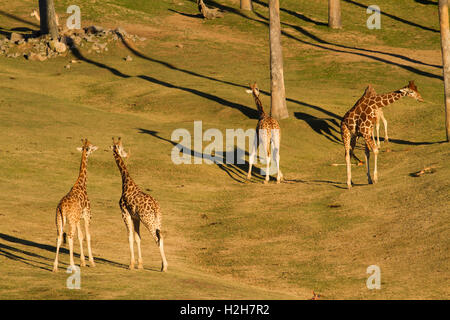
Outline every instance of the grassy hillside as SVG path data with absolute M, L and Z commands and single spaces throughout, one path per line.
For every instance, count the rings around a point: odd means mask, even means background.
M 257 81 L 263 93 L 262 101 L 267 111 L 270 107 L 270 88 L 267 1 L 254 1 L 255 13 L 240 12 L 238 0 L 206 1 L 227 11 L 224 18 L 206 22 L 198 18 L 195 1 L 179 0 L 143 1 L 128 0 L 81 1 L 82 26 L 97 25 L 112 28 L 119 26 L 148 40 L 131 45 L 120 43 L 102 55 L 80 50 L 82 62 L 65 69 L 73 55 L 40 62 L 0 57 L 0 190 L 0 299 L 308 299 L 313 289 L 328 299 L 444 299 L 449 297 L 449 146 L 445 141 L 442 73 L 439 43 L 437 5 L 431 1 L 383 0 L 381 30 L 368 30 L 366 8 L 370 1 L 342 0 L 343 30 L 331 31 L 326 27 L 327 11 L 325 1 L 281 0 L 282 37 L 287 101 L 290 117 L 282 121 L 281 167 L 286 179 L 285 183 L 264 185 L 260 175 L 245 183 L 247 165 L 173 165 L 170 156 L 174 144 L 170 136 L 175 129 L 185 128 L 192 132 L 194 121 L 202 120 L 204 129 L 254 128 L 257 121 L 253 98 L 244 92 L 250 81 Z M 369 82 L 381 94 L 404 86 L 413 79 L 426 102 L 422 104 L 406 97 L 385 109 L 391 143 L 382 145 L 378 163 L 380 183 L 368 186 L 364 167 L 352 167 L 354 188 L 347 191 L 345 166 L 330 166 L 345 163 L 339 128 L 340 118 L 361 95 Z M 68 192 L 78 176 L 80 139 L 86 137 L 100 148 L 88 160 L 88 190 L 92 208 L 92 245 L 97 268 L 82 268 L 81 290 L 66 290 L 68 246 L 62 251 L 59 274 L 51 274 L 55 250 L 55 208 L 61 198 Z M 120 136 L 133 153 L 127 164 L 134 181 L 159 201 L 163 212 L 163 231 L 169 271 L 161 274 L 159 252 L 147 231 L 142 229 L 145 270 L 128 271 L 129 253 L 126 230 L 117 204 L 121 194 L 121 179 L 109 148 L 112 136 Z M 30 14 L 36 1 L 22 0 L 13 5 L 0 4 L 0 36 L 18 28 L 38 29 Z M 366 267 L 377 264 L 381 269 L 381 290 L 366 289 Z M 64 22 L 65 10 L 71 1 L 57 1 L 57 11 Z M 435 173 L 414 177 L 410 174 L 432 165 Z M 130 63 L 123 60 L 128 54 L 134 58 Z M 357 149 L 358 156 L 363 159 L 363 148 Z

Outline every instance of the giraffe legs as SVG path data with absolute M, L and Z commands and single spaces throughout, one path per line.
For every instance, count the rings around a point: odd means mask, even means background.
M 91 267 L 95 267 L 95 264 L 92 252 L 91 245 L 91 237 L 89 228 L 90 222 L 91 221 L 87 218 L 85 218 L 85 230 L 87 243 L 88 253 L 90 265 Z
M 355 144 L 356 144 L 356 137 L 352 137 L 352 136 L 349 130 L 346 125 L 342 125 L 341 128 L 341 132 L 342 140 L 344 144 L 345 151 L 345 155 L 347 174 L 347 185 L 348 189 L 351 189 L 352 185 L 351 166 L 351 157 L 352 155 L 356 158 L 353 153 L 353 149 Z
M 62 216 L 59 211 L 58 209 L 57 212 L 56 217 L 57 235 L 56 254 L 54 262 L 53 271 L 53 272 L 57 272 L 58 270 L 58 266 L 59 250 L 62 243 L 63 237 L 63 220 Z
M 258 148 L 258 133 L 255 133 L 255 135 L 253 143 L 251 147 L 251 149 L 249 157 L 249 168 L 247 176 L 247 180 L 251 179 L 251 172 L 252 168 L 255 158 L 256 153 Z
M 134 238 L 137 246 L 138 252 L 138 269 L 143 269 L 143 262 L 141 250 L 141 246 L 140 227 L 140 221 L 137 219 L 133 219 L 134 233 Z
M 272 130 L 272 134 L 273 150 L 274 160 L 276 164 L 277 170 L 277 183 L 278 185 L 283 177 L 283 176 L 279 168 L 280 158 L 280 139 L 279 130 L 275 130 Z
M 80 248 L 80 259 L 81 261 L 80 266 L 82 266 L 82 267 L 86 266 L 85 258 L 83 248 L 83 234 L 80 227 L 80 221 L 78 221 L 76 225 L 76 226 L 78 233 L 78 237 Z
M 76 229 L 76 225 L 72 224 L 70 224 L 70 228 L 68 236 L 69 249 L 70 255 L 70 261 L 69 265 L 73 268 L 75 267 L 73 251 L 73 241 Z
M 132 270 L 134 269 L 135 259 L 134 254 L 134 250 L 133 227 L 133 223 L 130 214 L 127 213 L 129 212 L 124 212 L 124 208 L 123 211 L 123 218 L 127 228 L 129 245 L 130 251 L 130 260 L 129 269 Z
M 382 120 L 384 125 L 385 135 L 385 136 L 384 140 L 387 144 L 389 141 L 387 130 L 387 121 L 384 116 L 382 112 L 380 115 L 380 116 Z M 379 142 L 378 145 L 379 147 Z
M 165 256 L 163 238 L 161 234 L 161 227 L 160 218 L 156 218 L 157 220 L 154 225 L 145 220 L 142 221 L 151 234 L 157 245 L 159 249 L 162 261 L 161 272 L 166 272 L 168 267 L 168 265 L 167 260 Z
M 367 171 L 368 183 L 371 184 L 376 183 L 378 180 L 377 165 L 377 161 L 378 149 L 376 145 L 373 141 L 370 135 L 365 135 L 364 138 L 366 143 L 365 147 L 365 151 L 366 163 Z M 370 173 L 370 162 L 369 164 L 370 157 L 370 153 L 371 149 L 374 153 L 374 179 L 372 180 Z

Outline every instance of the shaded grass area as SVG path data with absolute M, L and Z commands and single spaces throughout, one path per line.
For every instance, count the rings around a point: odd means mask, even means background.
M 180 13 L 195 14 L 193 1 L 180 1 L 181 6 L 170 1 L 108 1 L 101 7 L 86 1 L 89 22 L 112 25 L 116 12 L 129 32 L 148 37 L 146 43 L 134 45 L 124 41 L 105 55 L 95 55 L 76 48 L 68 57 L 38 63 L 2 58 L 0 62 L 0 126 L 5 137 L 0 147 L 1 188 L 0 203 L 0 262 L 5 271 L 0 275 L 0 296 L 4 298 L 147 299 L 307 299 L 313 289 L 330 299 L 441 298 L 448 296 L 448 249 L 448 195 L 449 185 L 448 144 L 444 144 L 441 70 L 436 19 L 429 19 L 432 5 L 405 6 L 402 1 L 385 1 L 382 20 L 384 28 L 375 34 L 365 28 L 366 11 L 352 1 L 343 1 L 344 30 L 332 33 L 325 27 L 326 7 L 319 1 L 284 1 L 282 11 L 286 88 L 290 117 L 282 122 L 281 167 L 286 178 L 285 184 L 262 186 L 263 178 L 256 167 L 252 181 L 244 182 L 247 165 L 174 165 L 170 159 L 172 149 L 171 132 L 181 127 L 193 132 L 193 120 L 203 120 L 203 129 L 252 128 L 256 125 L 254 101 L 245 92 L 249 81 L 257 81 L 262 89 L 262 101 L 267 111 L 270 106 L 267 40 L 267 9 L 264 1 L 256 1 L 255 14 L 238 11 L 236 1 L 208 2 L 228 10 L 226 18 L 207 22 Z M 414 78 L 426 103 L 404 99 L 386 109 L 391 144 L 382 146 L 379 162 L 380 183 L 368 187 L 364 167 L 353 167 L 355 189 L 345 190 L 345 168 L 331 163 L 345 163 L 339 132 L 340 117 L 355 103 L 369 82 L 381 93 L 398 89 Z M 55 243 L 54 211 L 60 198 L 70 189 L 78 174 L 80 155 L 75 149 L 84 136 L 100 147 L 88 163 L 88 190 L 92 203 L 93 248 L 98 267 L 82 269 L 82 291 L 65 290 L 67 249 L 63 249 L 60 274 L 51 274 Z M 109 148 L 112 136 L 121 136 L 133 155 L 128 164 L 131 175 L 142 188 L 160 201 L 164 214 L 163 230 L 170 272 L 161 275 L 158 250 L 147 233 L 143 233 L 144 271 L 127 271 L 129 252 L 125 230 L 117 203 L 121 192 L 121 180 Z M 5 17 L 3 28 L 10 30 L 23 24 L 32 1 L 21 1 L 15 10 L 0 7 Z M 365 286 L 367 266 L 377 263 L 382 269 L 382 291 L 371 292 Z M 435 172 L 415 179 L 410 174 L 432 164 Z M 67 70 L 63 68 L 74 56 L 83 62 Z M 132 63 L 122 61 L 125 55 L 133 55 Z M 403 39 L 414 30 L 414 38 Z M 358 156 L 363 159 L 363 150 L 357 149 Z M 194 157 L 203 153 L 192 149 Z M 67 4 L 61 1 L 59 11 Z M 390 23 L 396 31 L 388 31 Z

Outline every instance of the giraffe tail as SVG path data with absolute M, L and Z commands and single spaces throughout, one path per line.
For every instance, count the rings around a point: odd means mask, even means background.
M 156 229 L 157 245 L 160 246 L 161 237 L 160 230 L 161 229 Z

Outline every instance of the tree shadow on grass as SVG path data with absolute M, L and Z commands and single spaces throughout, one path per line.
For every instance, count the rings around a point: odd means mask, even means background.
M 15 254 L 11 253 L 11 251 L 18 253 L 24 254 L 28 256 L 49 261 L 53 261 L 53 259 L 42 256 L 34 253 L 9 246 L 10 245 L 0 244 L 0 254 L 4 256 L 13 260 L 20 261 L 29 265 L 43 269 L 47 270 L 52 271 L 53 267 L 52 263 L 50 264 L 51 268 L 47 268 L 40 266 L 35 265 L 34 263 L 48 265 L 50 265 L 39 261 L 33 261 L 33 263 L 29 259 L 19 256 Z M 27 246 L 36 248 L 50 252 L 56 254 L 56 247 L 54 246 L 43 244 L 9 235 L 0 233 L 0 239 L 8 242 Z M 121 268 L 128 269 L 128 266 L 120 263 L 105 259 L 96 257 L 94 255 L 94 262 Z M 69 250 L 65 248 L 60 247 L 60 254 L 69 255 Z M 80 258 L 80 255 L 74 252 L 74 258 Z
M 199 13 L 195 14 L 184 13 L 176 10 L 171 9 L 167 9 L 170 11 L 184 16 L 192 18 L 196 18 L 203 19 L 203 15 Z
M 340 137 L 340 131 L 335 128 L 339 128 L 339 125 L 336 119 L 332 118 L 318 118 L 309 114 L 301 112 L 295 112 L 294 115 L 296 118 L 304 121 L 317 133 L 323 136 L 332 142 L 342 144 Z
M 412 145 L 416 146 L 421 145 L 429 145 L 446 143 L 448 142 L 444 140 L 443 141 L 431 142 L 417 142 L 406 140 L 399 139 L 395 139 L 389 138 L 389 142 L 402 145 Z
M 28 21 L 17 16 L 6 12 L 2 10 L 0 10 L 0 15 L 2 15 L 9 18 L 20 22 L 23 23 L 27 24 L 34 27 L 40 28 L 40 25 L 36 23 Z
M 437 33 L 439 33 L 439 30 L 424 26 L 421 25 L 411 21 L 404 19 L 383 11 L 381 11 L 381 15 L 387 16 L 388 17 L 394 20 L 401 22 L 405 24 L 425 30 Z M 352 0 L 342 0 L 345 2 L 358 6 L 362 8 L 367 9 L 368 6 L 357 2 Z M 427 2 L 427 4 L 438 4 L 436 3 L 431 1 L 423 0 L 414 0 L 417 2 Z

